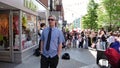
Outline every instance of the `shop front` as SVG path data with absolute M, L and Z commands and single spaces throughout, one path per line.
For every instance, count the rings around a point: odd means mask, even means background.
M 19 63 L 20 63 L 30 56 L 33 55 L 34 50 L 35 50 L 37 46 L 38 48 L 38 43 L 37 38 L 38 40 L 37 31 L 37 17 L 38 17 L 36 12 L 34 12 L 35 10 L 34 8 L 34 11 L 30 9 L 30 11 L 26 11 L 29 9 L 27 8 L 26 8 L 27 10 L 19 8 L 20 7 L 15 7 L 12 5 L 14 7 L 11 7 L 10 4 L 4 2 L 0 2 L 1 3 L 0 6 L 2 5 L 3 7 L 10 6 L 9 9 L 8 7 L 6 8 L 0 8 L 0 61 L 14 62 Z M 22 2 L 24 2 L 23 0 Z
M 1 11 L 0 14 L 0 59 L 3 60 L 8 61 L 12 61 L 11 57 L 12 59 L 12 52 L 10 47 L 12 43 L 11 44 L 12 40 L 11 42 L 11 36 L 10 36 L 12 32 L 10 34 L 10 29 L 13 29 L 9 27 L 10 23 L 9 22 L 9 17 L 10 19 L 9 14 L 11 12 L 6 11 L 5 13 L 5 11 Z

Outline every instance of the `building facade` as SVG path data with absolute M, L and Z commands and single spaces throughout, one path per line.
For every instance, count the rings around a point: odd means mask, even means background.
M 61 27 L 64 20 L 64 12 L 63 7 L 62 0 L 39 0 L 42 4 L 43 2 L 43 5 L 47 7 L 49 11 L 49 15 L 48 13 L 49 16 L 51 14 L 56 16 L 58 21 L 58 24 L 57 25 Z
M 38 30 L 37 28 L 38 22 L 37 23 L 38 19 L 38 16 L 40 16 L 38 12 L 40 12 L 44 10 L 45 11 L 47 11 L 47 9 L 38 2 L 35 0 L 1 0 L 0 3 L 0 61 L 13 62 L 20 63 L 25 59 L 32 55 L 33 55 L 33 53 L 36 47 L 38 47 L 38 38 L 37 34 Z M 37 7 L 38 6 L 40 7 Z

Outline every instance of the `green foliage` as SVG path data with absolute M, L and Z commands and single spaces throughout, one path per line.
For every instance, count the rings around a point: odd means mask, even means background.
M 120 26 L 119 22 L 120 24 L 119 20 L 120 22 L 120 11 L 119 13 L 120 9 L 120 0 L 103 0 L 103 5 L 105 8 L 109 17 L 108 19 L 109 25 L 109 26 L 111 29 L 110 30 L 114 29 L 116 25 L 117 26 Z
M 105 28 L 106 27 L 108 29 L 113 30 L 117 28 L 118 27 L 120 27 L 120 0 L 102 0 L 102 4 L 101 2 L 99 5 L 94 2 L 94 0 L 90 0 L 89 4 L 88 5 L 88 14 L 85 15 L 82 19 L 82 24 L 83 28 L 87 29 L 86 28 L 94 29 L 104 27 Z
M 105 27 L 107 24 L 108 26 L 108 19 L 109 17 L 103 5 L 103 4 L 100 3 L 97 10 L 98 20 L 98 28 Z
M 98 4 L 93 1 L 95 0 L 90 0 L 89 4 L 88 5 L 88 12 L 87 10 L 88 14 L 87 14 L 82 18 L 83 26 L 82 24 L 83 28 L 87 29 L 86 28 L 97 30 L 98 25 L 97 22 L 97 16 L 98 18 L 97 14 L 97 10 L 96 10 L 98 6 Z

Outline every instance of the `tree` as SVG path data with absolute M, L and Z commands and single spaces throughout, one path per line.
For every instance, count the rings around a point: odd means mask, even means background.
M 120 19 L 120 11 L 119 13 L 120 7 L 120 0 L 103 0 L 103 4 L 106 10 L 109 17 L 108 19 L 109 25 L 109 30 L 113 30 L 112 29 L 116 27 L 114 26 L 120 26 L 120 21 L 119 23 Z
M 82 19 L 83 24 L 83 28 L 87 28 L 96 30 L 98 26 L 97 21 L 97 10 L 96 10 L 98 6 L 97 2 L 96 4 L 94 0 L 90 0 L 89 4 L 88 5 L 88 11 L 86 12 L 88 12 Z
M 105 8 L 102 3 L 99 3 L 99 5 L 97 9 L 98 22 L 98 28 L 104 27 L 108 25 L 109 24 L 108 21 L 109 16 L 108 15 L 105 9 Z

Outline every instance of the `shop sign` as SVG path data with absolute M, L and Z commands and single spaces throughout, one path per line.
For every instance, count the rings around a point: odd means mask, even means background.
M 37 6 L 34 4 L 32 0 L 24 0 L 24 6 L 27 7 L 27 8 L 32 10 L 35 11 L 37 10 Z

